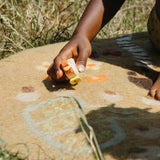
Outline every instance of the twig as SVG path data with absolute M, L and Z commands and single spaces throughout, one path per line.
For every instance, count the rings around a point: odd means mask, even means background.
M 74 100 L 77 104 L 79 109 L 80 109 L 80 114 L 81 118 L 83 121 L 85 125 L 86 125 L 90 132 L 90 138 L 88 135 L 85 129 L 84 128 L 83 124 L 82 123 L 79 119 L 77 115 L 75 116 L 77 117 L 83 132 L 84 133 L 86 137 L 89 142 L 90 143 L 95 155 L 97 160 L 104 160 L 103 157 L 102 153 L 100 148 L 96 137 L 93 129 L 89 124 L 83 111 L 83 108 L 79 102 L 76 97 L 72 96 L 65 96 L 65 98 L 70 98 Z

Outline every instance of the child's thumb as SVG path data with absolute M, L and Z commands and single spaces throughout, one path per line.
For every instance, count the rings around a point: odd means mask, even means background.
M 79 72 L 84 72 L 85 70 L 85 66 L 83 64 L 79 64 L 78 67 Z
M 88 54 L 83 54 L 79 55 L 79 56 L 76 62 L 77 67 L 79 71 L 80 72 L 84 72 L 85 70 L 86 65 L 88 56 L 86 55 Z

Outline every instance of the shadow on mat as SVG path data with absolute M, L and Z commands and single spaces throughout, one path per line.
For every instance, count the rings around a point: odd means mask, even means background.
M 143 160 L 156 160 L 160 159 L 160 113 L 149 113 L 149 108 L 144 110 L 136 108 L 125 108 L 127 109 L 115 107 L 114 105 L 111 105 L 97 110 L 93 110 L 85 116 L 89 123 L 93 128 L 105 158 L 105 154 L 110 155 L 118 160 L 138 159 L 139 158 Z M 75 133 L 82 132 L 80 125 Z M 89 130 L 86 129 L 89 128 L 83 125 L 89 135 Z M 83 121 L 82 122 L 84 125 Z
M 88 122 L 92 126 L 94 130 L 99 143 L 103 151 L 104 157 L 106 153 L 119 160 L 137 159 L 148 160 L 156 160 L 160 159 L 160 113 L 153 113 L 149 112 L 149 108 L 144 110 L 136 108 L 120 108 L 110 105 L 97 110 L 93 110 L 86 115 Z M 131 54 L 131 53 L 118 46 L 114 37 L 110 39 L 94 40 L 92 43 L 93 53 L 91 58 L 97 61 L 100 61 L 115 65 L 130 70 L 127 74 L 128 74 L 128 80 L 133 83 L 148 90 L 152 87 L 152 81 L 155 81 L 158 73 L 152 70 L 145 67 L 141 67 L 135 66 L 135 60 Z M 147 33 L 136 33 L 132 35 L 132 41 L 137 45 L 144 49 L 155 64 L 157 64 L 160 58 L 160 54 L 153 48 L 149 40 Z M 66 89 L 71 90 L 75 88 L 65 83 L 55 83 L 50 81 L 44 80 L 43 82 L 46 87 L 49 91 L 56 91 L 62 89 Z M 107 49 L 116 50 L 120 51 L 122 54 L 122 56 L 105 55 L 103 54 Z M 139 78 L 136 76 L 136 72 L 140 74 L 144 75 L 149 78 Z M 75 133 L 82 132 L 79 126 Z
M 159 62 L 160 57 L 160 53 L 154 48 L 149 39 L 148 34 L 147 32 L 141 32 L 137 33 L 134 33 L 130 35 L 124 35 L 124 37 L 131 36 L 132 36 L 131 40 L 126 40 L 126 41 L 122 39 L 120 42 L 121 46 L 119 45 L 118 44 L 116 39 L 120 38 L 118 37 L 107 39 L 98 39 L 93 41 L 92 44 L 92 49 L 93 51 L 91 56 L 89 57 L 95 60 L 104 62 L 112 64 L 129 70 L 134 71 L 145 76 L 154 81 L 155 81 L 158 75 L 158 73 L 150 69 L 145 65 L 140 66 L 136 66 L 135 63 L 137 61 L 137 57 L 139 62 L 139 60 L 148 60 L 148 57 L 154 65 L 159 66 L 160 66 L 160 60 Z M 145 53 L 146 51 L 147 55 L 144 55 L 138 52 L 134 56 L 131 52 L 133 51 L 130 51 L 126 50 L 130 47 L 134 52 L 134 46 L 137 50 L 142 49 Z M 108 54 L 107 50 L 110 50 L 117 51 L 121 53 L 121 55 L 117 54 Z M 136 48 L 137 46 L 139 49 Z
M 118 37 L 107 39 L 101 39 L 93 40 L 92 43 L 92 50 L 93 50 L 92 54 L 90 58 L 96 60 L 96 61 L 100 61 L 115 65 L 132 71 L 127 74 L 133 74 L 128 76 L 128 80 L 138 86 L 148 90 L 150 89 L 154 81 L 157 79 L 158 73 L 146 67 L 146 65 L 142 66 L 136 66 L 135 63 L 136 60 L 132 53 L 126 50 L 118 45 L 116 39 Z M 147 32 L 142 32 L 138 33 L 134 33 L 132 34 L 132 38 L 130 42 L 124 42 L 131 47 L 136 46 L 134 45 L 138 46 L 144 50 L 147 54 L 151 60 L 155 65 L 160 66 L 160 61 L 159 63 L 160 55 L 160 54 L 155 50 L 150 41 Z M 52 82 L 48 80 L 44 80 L 43 82 L 46 88 L 51 92 L 56 91 L 60 89 L 75 89 L 67 83 L 58 83 Z M 107 50 L 111 50 L 120 52 L 122 54 L 119 56 L 114 56 L 111 54 L 106 54 Z M 136 76 L 136 72 L 142 75 L 146 75 L 146 78 L 140 78 Z M 140 55 L 140 53 L 138 53 L 138 57 L 142 58 L 147 59 L 144 55 Z
M 68 83 L 64 82 L 55 82 L 48 79 L 46 79 L 42 81 L 44 85 L 48 91 L 52 92 L 65 89 L 70 90 L 74 90 L 73 86 Z

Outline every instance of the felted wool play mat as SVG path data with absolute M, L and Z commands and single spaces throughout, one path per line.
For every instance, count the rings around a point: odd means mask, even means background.
M 45 78 L 47 69 L 61 49 L 67 42 L 59 43 L 26 50 L 4 59 L 0 61 L 0 145 L 5 147 L 11 152 L 17 152 L 20 157 L 32 160 L 48 160 L 52 159 L 59 160 L 92 160 L 96 159 L 93 149 L 93 144 L 90 144 L 84 133 L 90 134 L 86 126 L 86 133 L 81 128 L 84 122 L 83 117 L 84 115 L 88 122 L 93 128 L 104 158 L 106 160 L 160 160 L 160 102 L 147 95 L 158 74 L 155 70 L 159 70 L 159 64 L 160 56 L 154 48 L 149 40 L 147 33 L 135 33 L 114 38 L 99 40 L 93 40 L 92 45 L 93 51 L 92 55 L 88 60 L 87 66 L 85 72 L 80 74 L 82 81 L 73 87 L 67 83 L 57 83 Z M 83 116 L 80 111 L 83 111 Z

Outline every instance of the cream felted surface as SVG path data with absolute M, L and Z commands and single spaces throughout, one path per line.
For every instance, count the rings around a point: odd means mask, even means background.
M 92 42 L 93 50 L 92 57 L 89 58 L 86 71 L 80 74 L 82 81 L 75 86 L 70 86 L 68 83 L 58 84 L 46 79 L 46 71 L 49 65 L 60 50 L 66 43 L 59 43 L 36 48 L 23 51 L 0 61 L 0 136 L 1 144 L 7 143 L 7 148 L 11 151 L 19 151 L 22 157 L 28 156 L 32 160 L 36 159 L 47 160 L 54 158 L 57 160 L 64 159 L 68 160 L 73 159 L 80 160 L 84 159 L 91 160 L 95 158 L 92 150 L 79 126 L 76 116 L 79 112 L 77 103 L 73 97 L 80 103 L 89 122 L 93 127 L 100 145 L 103 151 L 104 159 L 116 160 L 141 159 L 149 160 L 154 159 L 160 159 L 160 102 L 153 99 L 147 96 L 149 90 L 158 73 L 150 69 L 154 66 L 158 66 L 160 55 L 155 51 L 150 42 L 147 33 L 138 33 L 131 35 L 125 35 L 121 37 L 103 40 L 96 40 Z M 26 150 L 29 149 L 29 154 Z

